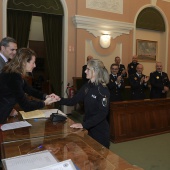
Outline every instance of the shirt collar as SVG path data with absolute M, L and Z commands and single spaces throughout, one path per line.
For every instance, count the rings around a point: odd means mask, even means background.
M 5 62 L 6 64 L 8 61 L 8 60 L 1 52 L 0 54 L 1 56 Z
M 112 74 L 113 77 L 116 77 L 118 75 L 116 74 L 117 75 Z
M 135 73 L 139 76 L 142 76 L 142 74 L 138 74 L 137 72 Z

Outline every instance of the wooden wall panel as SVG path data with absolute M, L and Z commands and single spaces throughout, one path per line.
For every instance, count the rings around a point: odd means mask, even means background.
M 166 99 L 155 99 L 151 100 L 133 101 L 113 102 L 111 102 L 110 107 L 110 125 L 111 141 L 114 142 L 121 142 L 149 136 L 170 132 L 170 99 L 168 98 Z

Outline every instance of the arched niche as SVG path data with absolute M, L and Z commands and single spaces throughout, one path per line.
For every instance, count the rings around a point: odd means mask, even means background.
M 134 23 L 136 26 L 134 30 L 133 49 L 135 55 L 137 52 L 137 40 L 141 40 L 156 41 L 157 43 L 157 53 L 156 60 L 152 62 L 150 61 L 139 60 L 140 63 L 144 65 L 144 74 L 149 75 L 150 73 L 151 72 L 155 70 L 155 62 L 158 61 L 162 62 L 164 71 L 167 71 L 168 51 L 168 32 L 169 28 L 168 27 L 166 15 L 164 13 L 158 6 L 143 6 L 145 7 L 141 7 L 135 17 Z
M 60 0 L 61 3 L 64 11 L 63 24 L 63 37 L 62 54 L 63 57 L 61 58 L 63 59 L 62 64 L 62 71 L 63 75 L 62 73 L 63 85 L 63 90 L 61 91 L 65 91 L 64 89 L 66 88 L 67 84 L 67 59 L 68 51 L 67 53 L 68 43 L 68 12 L 67 5 L 65 1 L 66 0 Z M 3 18 L 2 23 L 3 21 L 2 28 L 2 35 L 4 38 L 7 34 L 7 8 L 8 0 L 3 0 L 2 7 L 3 5 L 2 9 L 3 9 L 2 13 L 3 17 L 1 18 Z M 65 106 L 64 109 L 65 111 Z

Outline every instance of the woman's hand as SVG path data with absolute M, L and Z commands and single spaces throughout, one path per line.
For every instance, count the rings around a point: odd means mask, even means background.
M 56 99 L 49 97 L 47 98 L 46 98 L 45 102 L 44 100 L 45 105 L 49 105 L 55 102 L 57 102 L 57 99 Z
M 83 127 L 81 123 L 77 123 L 73 124 L 69 127 L 74 128 L 81 128 L 82 130 Z
M 13 108 L 10 114 L 10 116 L 13 116 L 14 117 L 18 115 L 18 112 L 14 109 Z

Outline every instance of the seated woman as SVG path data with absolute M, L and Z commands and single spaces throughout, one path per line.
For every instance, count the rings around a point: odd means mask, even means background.
M 86 73 L 86 78 L 90 80 L 86 84 L 71 98 L 65 99 L 67 98 L 62 98 L 59 102 L 59 104 L 63 105 L 72 106 L 76 104 L 81 101 L 85 102 L 84 103 L 85 114 L 84 119 L 82 124 L 80 123 L 76 123 L 70 126 L 73 128 L 83 128 L 87 130 L 88 130 L 88 135 L 90 136 L 101 144 L 108 148 L 110 143 L 109 140 L 110 139 L 109 134 L 110 134 L 109 129 L 109 125 L 107 119 L 109 104 L 110 93 L 108 89 L 106 84 L 109 82 L 109 76 L 108 72 L 103 63 L 99 60 L 95 59 L 92 59 L 88 61 L 87 66 L 85 73 Z
M 27 72 L 32 72 L 32 71 L 36 66 L 35 64 L 36 56 L 35 52 L 28 48 L 22 48 L 17 51 L 16 55 L 3 69 L 1 74 L 0 75 L 0 124 L 1 124 L 5 123 L 13 108 L 15 104 L 19 104 L 21 108 L 25 111 L 30 111 L 42 108 L 46 105 L 48 105 L 54 102 L 56 102 L 58 97 L 55 94 L 47 95 L 35 89 L 28 85 L 25 79 L 27 75 Z M 28 100 L 26 94 L 30 95 L 41 100 Z

